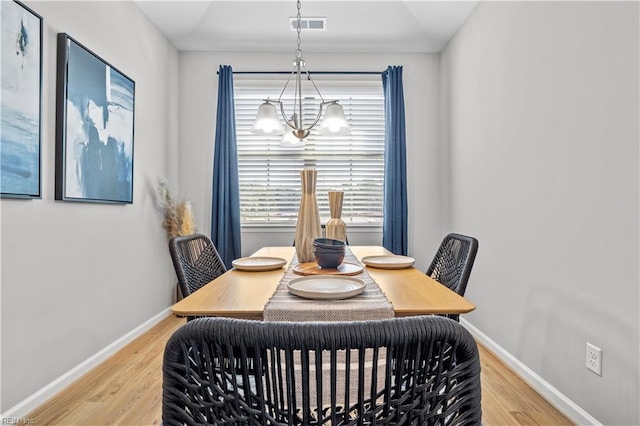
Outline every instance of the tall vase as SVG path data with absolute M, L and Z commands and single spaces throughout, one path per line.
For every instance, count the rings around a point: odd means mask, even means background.
M 295 247 L 298 260 L 301 263 L 314 261 L 315 257 L 313 251 L 313 241 L 321 236 L 321 228 L 319 212 L 316 197 L 316 187 L 317 171 L 314 169 L 304 169 L 300 171 L 301 179 L 301 197 L 295 235 Z
M 326 237 L 347 242 L 346 241 L 346 224 L 341 218 L 344 192 L 340 191 L 329 191 L 328 195 L 329 197 L 329 203 L 331 219 L 326 223 Z

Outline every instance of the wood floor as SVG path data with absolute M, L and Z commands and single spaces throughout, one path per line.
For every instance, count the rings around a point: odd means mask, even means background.
M 35 425 L 97 425 L 161 425 L 162 355 L 166 342 L 173 332 L 186 321 L 172 316 L 166 319 L 27 416 Z M 573 424 L 542 398 L 487 350 L 480 346 L 483 420 L 484 425 L 570 425 Z

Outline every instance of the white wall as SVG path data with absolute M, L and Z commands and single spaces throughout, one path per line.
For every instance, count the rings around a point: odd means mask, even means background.
M 467 319 L 604 424 L 639 424 L 638 401 L 639 272 L 638 45 L 638 3 L 487 3 L 481 2 L 443 55 L 412 54 L 374 55 L 305 54 L 310 70 L 384 70 L 389 63 L 403 65 L 407 120 L 410 253 L 425 270 L 444 232 L 457 231 L 479 237 L 480 249 L 467 295 L 479 307 Z M 210 233 L 211 186 L 218 66 L 227 63 L 239 71 L 287 69 L 292 61 L 291 51 L 280 54 L 205 52 L 176 52 L 131 2 L 27 2 L 44 17 L 44 125 L 42 155 L 43 200 L 1 200 L 2 310 L 2 412 L 13 406 L 171 304 L 175 281 L 154 199 L 157 180 L 164 177 L 179 197 L 192 200 L 200 231 Z M 55 202 L 53 198 L 55 106 L 55 35 L 66 31 L 136 81 L 136 104 L 134 204 L 125 206 Z M 243 232 L 243 251 L 245 255 L 266 244 L 291 244 L 293 228 L 270 231 L 251 229 Z M 604 350 L 603 378 L 595 376 L 583 367 L 587 340 Z M 381 233 L 351 230 L 351 244 L 380 244 Z
M 305 53 L 305 60 L 310 71 L 383 71 L 390 65 L 403 65 L 404 89 L 406 109 L 409 221 L 409 254 L 415 257 L 420 268 L 426 269 L 442 237 L 441 233 L 439 209 L 437 201 L 440 195 L 439 128 L 440 88 L 439 54 L 318 54 Z M 289 71 L 293 60 L 293 52 L 279 54 L 211 52 L 180 52 L 180 196 L 192 200 L 199 229 L 208 234 L 210 230 L 211 200 L 211 184 L 217 91 L 217 72 L 219 65 L 231 65 L 235 71 Z M 251 228 L 242 230 L 243 255 L 248 255 L 264 245 L 291 245 L 295 229 L 269 229 Z M 382 237 L 379 229 L 348 229 L 350 245 L 381 244 Z
M 2 404 L 0 412 L 4 412 L 166 308 L 172 303 L 176 277 L 168 254 L 166 238 L 161 225 L 161 213 L 156 209 L 155 188 L 160 176 L 177 182 L 178 90 L 178 53 L 132 2 L 27 2 L 29 7 L 44 17 L 42 180 L 42 200 L 0 200 L 2 227 L 1 313 L 2 329 Z M 133 205 L 88 204 L 54 201 L 56 38 L 57 32 L 66 32 L 136 81 Z
M 608 425 L 639 425 L 639 226 L 639 10 L 637 2 L 481 2 L 442 55 L 443 125 L 443 159 L 451 168 L 443 172 L 443 182 L 452 189 L 444 199 L 449 224 L 444 226 L 477 236 L 481 245 L 467 293 L 478 309 L 465 318 L 599 421 Z M 585 368 L 585 345 L 587 341 L 603 349 L 603 376 L 596 376 Z

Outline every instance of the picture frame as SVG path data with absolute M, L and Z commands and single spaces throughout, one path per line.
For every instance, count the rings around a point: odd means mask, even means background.
M 17 0 L 0 2 L 1 27 L 1 61 L 2 77 L 0 99 L 0 198 L 41 199 L 41 151 L 42 129 L 42 84 L 43 20 L 41 16 Z
M 59 32 L 57 43 L 58 53 L 57 64 L 56 147 L 56 170 L 55 199 L 66 201 L 133 204 L 133 171 L 135 99 L 135 82 L 124 74 L 67 34 Z

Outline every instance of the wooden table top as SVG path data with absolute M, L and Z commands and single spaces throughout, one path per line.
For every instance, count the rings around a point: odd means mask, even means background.
M 295 252 L 295 247 L 265 247 L 254 253 L 254 256 L 280 257 L 287 260 L 287 264 L 281 269 L 263 272 L 249 272 L 232 269 L 192 294 L 173 305 L 171 309 L 174 314 L 188 316 L 216 316 L 262 320 L 263 308 L 274 292 Z M 424 272 L 413 267 L 395 270 L 381 269 L 366 267 L 367 271 L 380 287 L 394 307 L 395 317 L 404 316 L 453 313 L 465 313 L 473 311 L 475 307 L 471 302 L 429 277 Z M 351 251 L 359 260 L 366 256 L 389 254 L 382 246 L 350 246 Z

